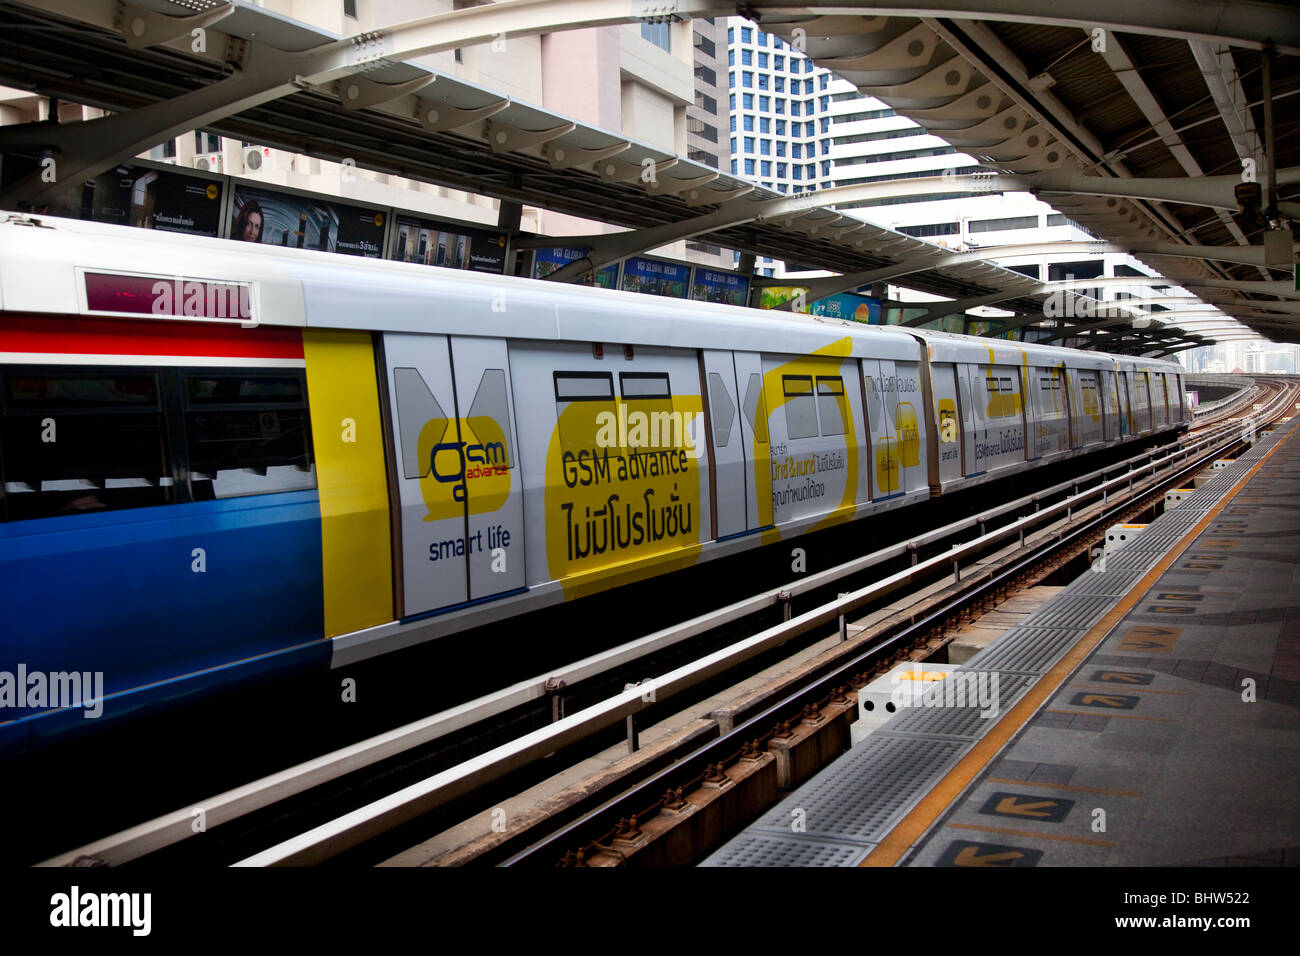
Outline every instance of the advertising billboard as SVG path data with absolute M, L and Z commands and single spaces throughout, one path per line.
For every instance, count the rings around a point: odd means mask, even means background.
M 319 250 L 375 258 L 382 254 L 385 217 L 383 210 L 354 206 L 322 199 L 272 191 L 235 183 L 229 239 L 293 248 Z
M 455 224 L 400 215 L 397 220 L 397 234 L 393 257 L 399 261 L 416 262 L 427 265 L 494 274 L 503 274 L 505 269 L 507 237 L 505 233 L 474 229 Z
M 637 256 L 624 260 L 621 286 L 622 290 L 678 298 L 687 298 L 691 268 L 689 265 Z
M 691 288 L 691 299 L 695 300 L 743 306 L 748 303 L 749 280 L 747 276 L 732 272 L 710 269 L 696 266 Z
M 532 276 L 538 279 L 543 278 L 565 265 L 584 258 L 587 252 L 581 248 L 558 248 L 535 249 Z M 616 263 L 597 270 L 595 285 L 602 288 L 617 288 L 618 268 Z M 579 280 L 579 284 L 592 284 L 589 272 Z
M 79 196 L 69 198 L 55 210 L 62 214 L 105 223 L 215 237 L 219 234 L 224 182 L 219 178 L 175 172 L 131 164 L 123 164 L 107 171 L 85 184 Z M 79 201 L 79 208 L 70 208 Z

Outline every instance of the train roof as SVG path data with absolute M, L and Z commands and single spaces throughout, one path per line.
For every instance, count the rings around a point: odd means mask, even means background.
M 399 332 L 424 332 L 565 341 L 585 341 L 667 347 L 733 349 L 738 347 L 809 354 L 850 340 L 848 355 L 914 361 L 923 340 L 937 361 L 988 361 L 981 356 L 993 354 L 999 362 L 1055 364 L 1068 360 L 1077 366 L 1113 368 L 1116 360 L 1133 361 L 1104 354 L 778 312 L 434 267 L 411 263 L 281 247 L 251 248 L 236 241 L 38 215 L 0 219 L 0 310 L 30 313 L 105 315 L 88 307 L 84 275 L 89 272 L 121 276 L 248 284 L 257 324 Z M 1179 367 L 1171 363 L 1140 360 L 1146 365 Z M 194 321 L 170 316 L 163 321 Z

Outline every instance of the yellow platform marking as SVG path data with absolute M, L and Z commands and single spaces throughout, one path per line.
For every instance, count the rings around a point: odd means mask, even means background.
M 1234 488 L 1171 548 L 1131 591 L 1127 594 L 1006 714 L 884 838 L 859 866 L 893 866 L 901 859 L 1051 696 L 1139 602 L 1190 545 L 1215 519 L 1222 510 L 1278 450 L 1295 437 L 1290 435 L 1286 440 L 1279 442 L 1260 459 Z
M 1053 834 L 1009 828 L 959 823 L 948 823 L 947 827 L 1004 835 L 1019 836 L 1064 842 L 1071 842 L 1106 847 L 1115 846 L 1112 841 L 1101 840 L 1058 834 Z
M 1004 778 L 989 778 L 986 782 L 991 783 L 1019 785 L 1040 788 L 1056 789 L 1069 791 L 1121 796 L 1136 797 L 1143 796 L 1138 792 L 1060 784 Z
M 1168 653 L 1181 635 L 1183 629 L 1174 627 L 1163 627 L 1151 625 L 1140 625 L 1128 629 L 1116 649 L 1123 651 L 1145 651 L 1149 653 Z M 1147 596 L 1144 592 L 1142 600 Z

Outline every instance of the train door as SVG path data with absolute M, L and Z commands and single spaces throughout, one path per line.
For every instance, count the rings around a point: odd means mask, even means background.
M 518 589 L 525 583 L 522 495 L 519 487 L 509 370 L 504 341 L 427 335 L 386 334 L 383 341 L 394 432 L 399 511 L 397 534 L 401 566 L 399 604 L 403 618 Z
M 1161 373 L 1151 373 L 1152 391 L 1153 423 L 1155 427 L 1163 428 L 1168 425 L 1170 404 L 1165 375 Z
M 931 378 L 935 408 L 935 420 L 937 431 L 935 446 L 938 451 L 938 473 L 941 484 L 962 477 L 961 443 L 962 437 L 961 414 L 958 404 L 958 392 L 955 367 L 951 362 L 932 365 Z
M 468 601 L 468 566 L 465 553 L 466 516 L 463 495 L 459 491 L 459 431 L 447 336 L 386 334 L 383 340 L 394 436 L 399 509 L 395 539 L 398 544 L 401 566 L 399 608 L 402 618 Z
M 1120 437 L 1118 395 L 1115 379 L 1115 373 L 1111 370 L 1103 370 L 1098 373 L 1101 387 L 1103 440 L 1111 441 Z
M 962 420 L 964 435 L 964 457 L 963 462 L 966 476 L 975 476 L 985 472 L 985 462 L 977 446 L 984 440 L 987 424 L 985 405 L 981 400 L 984 390 L 978 366 L 971 364 L 962 364 L 957 367 L 960 391 Z
M 477 600 L 521 589 L 525 584 L 523 489 L 517 459 L 508 350 L 506 340 L 475 337 L 454 337 L 450 342 L 460 428 L 462 487 L 465 493 L 467 558 L 469 574 L 469 600 Z
M 757 530 L 769 527 L 774 523 L 771 486 L 771 457 L 768 424 L 768 406 L 764 392 L 761 355 L 750 352 L 733 352 L 738 397 L 741 408 L 740 431 L 749 466 L 745 476 L 745 511 L 748 530 Z
M 1151 407 L 1152 409 L 1151 396 L 1147 372 L 1138 371 L 1134 373 L 1135 383 L 1135 390 L 1134 407 L 1136 412 L 1135 432 L 1143 434 L 1150 432 L 1152 428 Z
M 919 362 L 895 361 L 893 380 L 896 400 L 894 422 L 899 446 L 902 490 L 909 493 L 928 487 L 928 476 L 926 456 L 927 436 L 922 404 L 924 400 L 921 385 Z
M 1078 386 L 1079 398 L 1077 416 L 1079 444 L 1085 446 L 1096 444 L 1104 440 L 1100 383 L 1100 372 L 1093 370 L 1080 370 L 1075 373 Z
M 774 520 L 777 525 L 835 511 L 846 515 L 856 503 L 860 485 L 858 424 L 860 417 L 855 376 L 859 374 L 856 360 L 817 355 L 797 357 L 765 355 L 763 365 L 771 444 L 771 495 Z
M 896 403 L 891 392 L 885 389 L 885 377 L 893 372 L 893 362 L 870 359 L 861 362 L 866 402 L 866 414 L 870 448 L 870 469 L 872 500 L 878 500 L 902 493 L 901 459 L 896 432 Z
M 752 527 L 747 516 L 753 496 L 747 493 L 752 480 L 746 448 L 750 445 L 741 427 L 742 412 L 732 351 L 706 350 L 702 354 L 707 394 L 714 466 L 713 482 L 716 522 L 716 536 L 720 538 L 742 533 Z

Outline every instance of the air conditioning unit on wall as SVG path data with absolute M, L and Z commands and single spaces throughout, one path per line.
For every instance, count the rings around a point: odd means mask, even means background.
M 206 154 L 195 156 L 193 160 L 193 168 L 204 172 L 215 173 L 222 173 L 223 159 L 221 154 L 217 153 L 215 154 Z
M 270 171 L 272 167 L 271 156 L 271 151 L 268 147 L 254 146 L 245 148 L 243 157 L 245 173 L 249 175 L 256 175 Z

